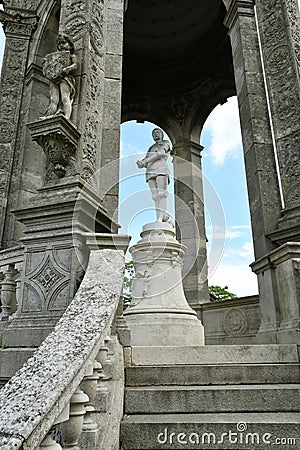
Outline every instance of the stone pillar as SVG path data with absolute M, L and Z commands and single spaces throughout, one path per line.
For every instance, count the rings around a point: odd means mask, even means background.
M 124 311 L 124 316 L 131 332 L 131 346 L 146 346 L 150 347 L 173 346 L 178 347 L 204 345 L 204 329 L 196 314 L 187 303 L 183 290 L 181 273 L 185 249 L 175 238 L 175 233 L 171 225 L 167 223 L 154 222 L 144 225 L 141 235 L 142 239 L 130 249 L 135 267 L 135 278 L 133 286 L 131 305 Z
M 209 301 L 207 274 L 207 262 L 203 191 L 201 160 L 201 152 L 203 147 L 191 141 L 183 141 L 177 142 L 173 149 L 175 155 L 173 160 L 174 166 L 175 213 L 177 225 L 177 233 L 179 241 L 188 248 L 187 249 L 183 270 L 183 283 L 185 294 L 190 306 L 198 312 L 200 304 Z
M 277 150 L 280 175 L 282 183 L 285 208 L 279 221 L 278 231 L 271 235 L 272 239 L 281 244 L 288 241 L 300 241 L 300 168 L 299 159 L 300 137 L 300 56 L 299 50 L 300 42 L 300 19 L 298 9 L 297 0 L 256 0 L 256 6 L 259 30 L 262 44 L 262 51 L 270 102 L 270 106 Z
M 36 1 L 31 1 L 5 2 L 5 13 L 0 10 L 0 20 L 3 24 L 3 28 L 6 36 L 6 41 L 0 87 L 0 151 L 1 155 L 0 162 L 0 248 L 5 248 L 7 244 L 4 234 L 8 219 L 10 204 L 9 197 L 11 197 L 13 187 L 11 184 L 14 159 L 18 158 L 16 147 L 20 110 L 25 81 L 25 75 L 29 46 L 32 34 L 37 23 L 37 18 L 35 14 Z M 15 16 L 18 12 L 19 16 Z
M 225 0 L 228 11 L 224 24 L 228 27 L 231 41 L 235 76 L 236 87 L 239 105 L 245 162 L 251 217 L 255 255 L 257 259 L 275 247 L 267 235 L 276 229 L 281 209 L 280 194 L 269 118 L 263 76 L 254 11 L 254 0 Z
M 100 184 L 100 191 L 106 194 L 103 200 L 103 204 L 113 219 L 117 222 L 118 210 L 119 175 L 120 137 L 121 108 L 122 72 L 123 46 L 124 0 L 118 0 L 113 2 L 109 1 L 107 7 L 107 37 L 105 61 L 104 100 L 103 108 L 102 127 L 101 175 Z
M 300 19 L 296 0 L 282 0 L 266 1 L 256 0 L 258 25 L 262 44 L 262 52 L 270 101 L 270 108 L 274 129 L 274 136 L 277 150 L 279 171 L 283 189 L 284 207 L 276 229 L 268 236 L 281 247 L 253 264 L 253 269 L 258 275 L 259 279 L 269 278 L 272 272 L 279 298 L 278 313 L 280 321 L 275 339 L 279 343 L 300 343 L 300 337 L 299 333 L 300 321 L 299 263 L 300 219 L 300 171 L 299 158 L 300 136 L 300 73 L 299 69 L 300 59 L 299 51 L 300 39 L 299 35 Z
M 276 247 L 268 236 L 276 230 L 281 210 L 280 194 L 268 109 L 259 46 L 254 10 L 254 0 L 224 0 L 228 12 L 224 23 L 228 27 L 231 41 L 237 94 L 239 105 L 245 163 L 251 219 L 255 255 L 256 259 L 263 257 Z M 279 301 L 274 273 L 269 271 L 264 277 L 258 278 L 259 286 L 262 320 L 261 331 L 262 335 L 261 339 L 265 342 L 276 342 L 275 334 L 280 321 L 279 306 Z
M 116 1 L 109 9 L 107 0 L 93 1 L 62 0 L 59 28 L 59 32 L 67 33 L 73 38 L 78 65 L 78 69 L 74 74 L 76 81 L 76 92 L 70 121 L 62 114 L 47 117 L 28 124 L 32 140 L 38 142 L 40 151 L 46 153 L 46 167 L 43 185 L 31 199 L 29 205 L 24 205 L 14 212 L 18 220 L 25 225 L 23 242 L 25 246 L 25 257 L 20 290 L 21 297 L 19 312 L 7 329 L 3 341 L 6 346 L 32 346 L 39 345 L 43 338 L 49 333 L 76 293 L 84 268 L 84 259 L 87 253 L 84 240 L 81 236 L 81 232 L 117 232 L 117 226 L 100 203 L 105 193 L 102 188 L 99 170 L 103 161 L 102 148 L 102 127 L 105 122 L 107 127 L 112 119 L 115 131 L 120 124 L 120 94 L 117 89 L 113 108 L 108 107 L 114 90 L 111 86 L 107 93 L 105 79 L 106 53 L 110 48 L 108 42 L 118 40 L 118 50 L 122 44 L 122 35 L 119 30 L 123 17 L 123 0 Z M 114 134 L 104 150 L 104 154 L 115 154 L 119 146 L 119 136 Z M 120 6 L 117 37 L 109 30 L 112 25 L 113 10 Z M 118 177 L 118 163 L 109 173 L 110 180 Z M 120 90 L 121 64 L 115 69 L 119 77 L 118 85 Z M 109 117 L 104 122 L 104 102 L 109 112 Z M 115 153 L 111 151 L 113 145 Z

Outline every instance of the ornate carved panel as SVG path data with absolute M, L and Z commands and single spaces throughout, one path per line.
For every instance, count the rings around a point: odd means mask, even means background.
M 48 311 L 57 312 L 65 310 L 71 299 L 70 281 L 71 257 L 72 250 L 64 247 L 59 248 L 56 244 L 53 247 L 45 249 L 41 248 L 29 253 L 26 262 L 26 277 L 24 285 L 24 292 L 22 304 L 22 313 L 35 312 L 45 313 Z
M 244 309 L 238 308 L 232 308 L 227 310 L 223 318 L 223 327 L 226 334 L 234 336 L 243 335 L 248 331 L 249 327 L 249 319 Z
M 279 164 L 284 194 L 285 206 L 288 208 L 300 206 L 299 164 L 295 162 L 299 159 L 299 148 L 300 98 L 299 68 L 300 42 L 300 21 L 296 11 L 296 0 L 287 0 L 265 1 L 257 1 L 258 17 L 266 75 L 270 98 L 270 103 L 279 160 Z

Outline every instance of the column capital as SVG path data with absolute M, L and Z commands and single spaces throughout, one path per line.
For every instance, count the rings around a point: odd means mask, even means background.
M 186 139 L 182 139 L 184 140 L 178 141 L 176 143 L 173 147 L 173 152 L 174 156 L 183 157 L 184 159 L 184 154 L 188 152 L 194 155 L 195 156 L 201 157 L 201 153 L 204 148 L 203 146 L 193 141 Z
M 254 16 L 254 10 L 255 0 L 223 0 L 225 4 L 227 11 L 227 16 L 226 14 L 223 24 L 230 30 L 233 26 L 239 16 L 243 16 L 252 17 Z
M 0 11 L 0 22 L 2 22 L 4 31 L 7 37 L 15 37 L 29 39 L 36 28 L 38 22 L 38 18 L 36 15 L 24 16 L 20 14 L 9 14 L 3 11 Z

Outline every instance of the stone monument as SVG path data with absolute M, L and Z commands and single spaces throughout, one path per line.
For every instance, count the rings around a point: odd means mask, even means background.
M 170 176 L 167 164 L 167 159 L 171 150 L 170 143 L 163 139 L 163 131 L 155 128 L 152 133 L 155 143 L 149 149 L 145 157 L 136 163 L 139 168 L 146 168 L 146 180 L 149 185 L 155 205 L 157 222 L 145 224 L 141 233 L 141 240 L 130 249 L 133 259 L 135 270 L 135 278 L 133 286 L 133 296 L 131 304 L 123 314 L 131 331 L 131 346 L 189 346 L 204 345 L 204 329 L 196 313 L 188 304 L 184 294 L 181 274 L 184 256 L 186 248 L 176 240 L 174 230 L 167 212 L 167 187 Z

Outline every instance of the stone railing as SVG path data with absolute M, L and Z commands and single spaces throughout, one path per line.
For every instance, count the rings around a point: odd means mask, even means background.
M 64 448 L 77 448 L 83 426 L 90 431 L 93 427 L 94 401 L 98 383 L 105 377 L 101 373 L 108 349 L 107 343 L 110 330 L 118 305 L 123 283 L 124 251 L 128 244 L 128 238 L 124 236 L 106 236 L 104 249 L 102 236 L 89 235 L 86 241 L 91 250 L 87 270 L 79 289 L 71 303 L 51 334 L 46 339 L 34 354 L 9 382 L 0 391 L 0 448 L 4 450 L 15 449 L 33 450 L 38 449 L 58 450 Z M 96 448 L 96 441 L 93 445 L 84 445 L 85 449 Z
M 10 317 L 17 311 L 18 305 L 18 295 L 21 279 L 21 269 L 23 264 L 24 250 L 22 246 L 0 251 L 0 303 L 1 307 L 0 316 L 0 321 L 4 322 L 9 320 Z

